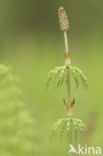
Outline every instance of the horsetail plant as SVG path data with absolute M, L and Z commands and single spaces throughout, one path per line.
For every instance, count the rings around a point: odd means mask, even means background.
M 58 11 L 59 21 L 60 29 L 63 33 L 64 35 L 64 39 L 65 49 L 64 56 L 65 64 L 62 66 L 58 66 L 51 70 L 48 74 L 46 82 L 46 88 L 48 88 L 50 84 L 53 84 L 54 88 L 56 89 L 60 87 L 64 84 L 66 84 L 67 92 L 67 100 L 64 100 L 64 104 L 66 105 L 67 113 L 66 117 L 59 119 L 53 126 L 51 132 L 53 136 L 62 136 L 60 137 L 66 136 L 70 144 L 75 144 L 79 141 L 80 137 L 80 136 L 83 132 L 85 128 L 85 125 L 82 120 L 78 119 L 73 116 L 73 112 L 72 112 L 74 104 L 75 104 L 75 99 L 72 99 L 71 96 L 71 77 L 73 77 L 73 79 L 77 88 L 80 86 L 80 82 L 83 87 L 83 89 L 87 89 L 88 87 L 88 83 L 86 77 L 83 73 L 78 67 L 74 66 L 71 65 L 70 52 L 69 53 L 68 39 L 67 32 L 69 29 L 69 22 L 65 9 L 62 7 L 60 7 Z

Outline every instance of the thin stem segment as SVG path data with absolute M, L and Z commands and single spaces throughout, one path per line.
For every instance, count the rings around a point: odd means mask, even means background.
M 69 49 L 68 42 L 67 31 L 64 31 L 64 38 L 65 50 L 64 54 L 65 60 L 65 64 L 68 68 L 70 65 L 70 60 Z
M 65 60 L 65 64 L 67 67 L 67 78 L 66 82 L 68 97 L 69 102 L 70 100 L 70 67 L 69 69 L 70 63 L 69 51 L 68 40 L 67 33 L 68 32 L 64 31 L 64 38 L 65 50 L 64 54 Z
M 69 51 L 68 40 L 67 33 L 68 32 L 64 31 L 64 39 L 65 49 L 64 56 L 65 60 L 65 64 L 67 67 L 67 76 L 66 83 L 67 91 L 68 99 L 67 103 L 68 107 L 67 105 L 68 110 L 67 108 L 68 112 L 68 115 L 72 115 L 72 113 L 71 109 L 72 111 L 71 106 L 71 96 L 70 92 L 71 94 L 70 83 L 70 67 L 69 69 L 70 65 L 70 58 Z

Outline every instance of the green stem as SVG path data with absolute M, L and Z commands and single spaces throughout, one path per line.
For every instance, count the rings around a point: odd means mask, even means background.
M 69 103 L 71 100 L 71 94 L 70 81 L 70 70 L 68 66 L 67 71 L 67 78 L 66 85 L 67 89 L 68 101 Z
M 67 35 L 67 31 L 64 31 L 64 37 L 65 51 L 65 64 L 67 67 L 67 79 L 66 83 L 67 89 L 68 100 L 70 101 L 70 68 L 69 70 L 70 63 L 69 52 L 68 39 Z
M 70 83 L 70 67 L 69 69 L 70 65 L 70 60 L 69 49 L 68 42 L 67 31 L 64 31 L 64 37 L 65 51 L 64 55 L 65 57 L 65 64 L 67 67 L 67 75 L 66 84 L 67 92 L 68 100 L 68 104 L 70 104 L 71 100 L 71 96 L 70 92 L 71 94 Z
M 67 35 L 67 31 L 64 31 L 64 38 L 65 48 L 65 52 L 68 53 L 69 52 L 68 39 Z
M 65 57 L 65 64 L 68 68 L 70 65 L 70 61 L 69 50 L 68 39 L 67 35 L 67 31 L 64 31 L 64 37 L 65 51 L 64 55 Z

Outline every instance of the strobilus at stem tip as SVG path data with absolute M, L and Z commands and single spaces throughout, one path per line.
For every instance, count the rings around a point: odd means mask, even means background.
M 66 11 L 65 10 L 63 6 L 61 6 L 58 10 L 59 20 L 60 30 L 65 31 L 69 30 L 69 22 Z

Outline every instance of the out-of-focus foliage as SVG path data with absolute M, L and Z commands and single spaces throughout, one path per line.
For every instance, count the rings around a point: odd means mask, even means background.
M 3 156 L 12 156 L 21 155 L 19 156 L 33 155 L 35 150 L 35 120 L 31 114 L 23 98 L 23 94 L 20 85 L 20 78 L 16 75 L 15 74 L 10 66 L 4 65 L 0 65 L 0 154 Z

